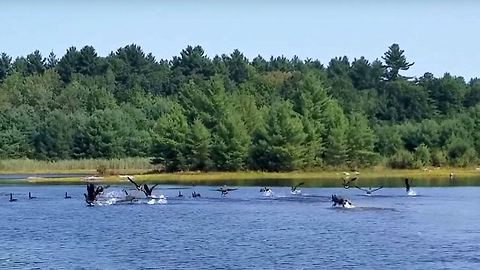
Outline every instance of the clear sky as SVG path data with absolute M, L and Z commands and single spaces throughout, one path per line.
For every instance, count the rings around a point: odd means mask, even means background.
M 405 0 L 401 1 L 378 0 L 348 1 L 344 0 L 318 1 L 247 0 L 239 1 L 218 0 L 192 1 L 105 0 L 101 1 L 8 0 L 0 2 L 0 52 L 5 52 L 14 57 L 28 54 L 38 49 L 46 56 L 51 51 L 61 57 L 69 46 L 82 47 L 86 45 L 93 45 L 99 54 L 104 56 L 120 47 L 133 43 L 140 45 L 147 52 L 151 52 L 158 58 L 170 59 L 188 45 L 201 45 L 211 58 L 216 54 L 230 54 L 236 47 L 251 59 L 259 54 L 266 58 L 283 55 L 289 58 L 296 54 L 303 59 L 307 57 L 318 59 L 326 65 L 332 57 L 346 55 L 351 59 L 362 56 L 370 60 L 379 59 L 392 43 L 398 43 L 405 51 L 407 60 L 417 62 L 406 74 L 420 76 L 427 71 L 439 76 L 446 72 L 467 78 L 480 77 L 480 1 Z

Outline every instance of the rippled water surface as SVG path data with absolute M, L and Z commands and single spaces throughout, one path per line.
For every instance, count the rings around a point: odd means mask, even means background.
M 257 187 L 242 187 L 223 198 L 210 187 L 181 188 L 184 198 L 177 198 L 178 190 L 163 186 L 154 192 L 167 196 L 168 204 L 139 204 L 86 207 L 83 197 L 84 186 L 0 186 L 0 269 L 7 269 L 389 269 L 480 269 L 479 247 L 480 243 L 480 187 L 468 187 L 416 188 L 417 197 L 406 196 L 403 188 L 385 188 L 368 197 L 357 189 L 323 188 L 302 188 L 302 195 L 291 195 L 289 188 L 273 188 L 274 197 L 264 197 Z M 352 209 L 332 208 L 330 200 L 332 193 L 347 196 L 356 207 Z M 203 196 L 199 199 L 188 196 L 194 189 Z M 108 190 L 121 192 L 122 186 L 112 186 Z M 10 192 L 18 201 L 8 202 Z M 28 200 L 28 192 L 32 192 L 36 199 Z M 63 199 L 66 190 L 73 199 Z

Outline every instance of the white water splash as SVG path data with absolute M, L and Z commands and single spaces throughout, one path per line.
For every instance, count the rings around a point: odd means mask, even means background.
M 273 197 L 274 195 L 273 191 L 269 190 L 263 192 L 263 196 L 268 197 Z
M 167 202 L 167 200 L 165 196 L 163 195 L 156 196 L 154 195 L 150 197 L 149 196 L 147 203 L 147 204 L 151 205 L 156 204 L 166 204 Z
M 355 206 L 349 202 L 347 202 L 343 207 L 348 209 L 355 208 Z
M 408 191 L 407 196 L 415 196 L 418 194 L 412 189 Z
M 302 193 L 303 192 L 299 189 L 293 191 L 291 191 L 291 194 L 294 195 L 301 195 Z

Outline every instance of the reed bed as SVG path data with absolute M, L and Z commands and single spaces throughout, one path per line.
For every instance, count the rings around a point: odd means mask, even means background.
M 0 173 L 83 173 L 96 173 L 100 170 L 105 174 L 130 173 L 141 173 L 141 172 L 153 170 L 154 166 L 150 162 L 150 158 L 123 158 L 121 159 L 87 159 L 71 160 L 49 161 L 26 159 L 20 159 L 0 160 Z
M 144 182 L 169 184 L 178 183 L 190 184 L 195 183 L 199 184 L 205 182 L 221 184 L 225 182 L 230 182 L 240 180 L 280 180 L 282 179 L 289 180 L 316 181 L 326 181 L 337 180 L 347 176 L 352 178 L 357 176 L 361 179 L 381 180 L 383 179 L 416 178 L 438 180 L 448 180 L 450 173 L 454 173 L 455 178 L 480 178 L 480 169 L 474 168 L 446 168 L 415 170 L 394 170 L 383 168 L 374 168 L 357 172 L 353 171 L 318 171 L 302 172 L 298 171 L 281 173 L 271 172 L 244 171 L 240 172 L 190 172 L 150 174 L 144 173 L 132 175 L 138 180 Z M 52 179 L 42 178 L 29 180 L 29 182 L 36 183 L 56 183 L 79 184 L 88 181 L 80 177 L 72 177 L 70 178 L 60 178 Z M 125 176 L 115 175 L 109 175 L 94 181 L 101 183 L 129 183 Z

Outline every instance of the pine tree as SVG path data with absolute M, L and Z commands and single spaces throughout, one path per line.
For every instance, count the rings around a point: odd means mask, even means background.
M 162 164 L 167 171 L 172 172 L 186 169 L 185 144 L 188 131 L 188 124 L 182 108 L 178 105 L 174 105 L 169 112 L 159 119 L 154 129 L 152 153 L 154 157 L 152 161 L 153 164 Z
M 414 62 L 411 63 L 407 62 L 406 58 L 404 54 L 404 50 L 401 50 L 398 44 L 392 44 L 382 58 L 385 62 L 385 66 L 386 70 L 385 76 L 386 80 L 391 81 L 400 78 L 399 73 L 400 70 L 407 70 L 414 65 Z
M 200 119 L 195 119 L 193 123 L 190 127 L 188 131 L 185 144 L 185 154 L 189 168 L 192 170 L 197 170 L 206 171 L 212 168 L 212 161 L 210 157 L 210 153 L 212 145 L 212 141 L 211 136 L 209 130 L 205 127 Z
M 287 101 L 277 101 L 267 112 L 264 128 L 260 128 L 254 133 L 252 149 L 250 156 L 251 168 L 272 171 L 288 171 L 303 168 L 305 163 L 305 144 L 306 135 L 302 124 L 300 115 L 293 111 L 291 103 Z

